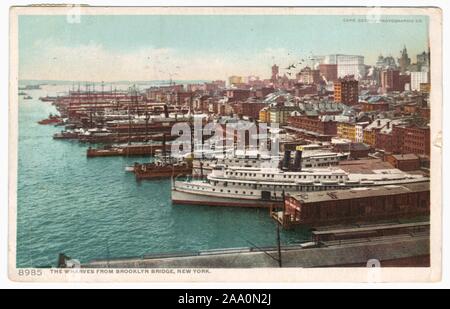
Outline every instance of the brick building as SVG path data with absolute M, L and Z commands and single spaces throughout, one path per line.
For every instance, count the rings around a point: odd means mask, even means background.
M 399 77 L 399 90 L 397 91 L 405 91 L 407 83 L 408 85 L 409 83 L 409 89 L 411 86 L 411 75 L 407 74 L 400 74 Z
M 398 155 L 390 155 L 386 156 L 386 161 L 388 162 L 394 167 L 403 171 L 410 171 L 419 170 L 421 164 L 420 159 L 417 155 L 411 154 L 400 154 Z
M 272 93 L 276 91 L 275 90 L 273 87 L 264 87 L 257 89 L 255 92 L 255 96 L 260 99 L 263 98 Z
M 421 117 L 427 120 L 428 121 L 430 121 L 431 114 L 430 112 L 430 108 L 424 107 L 422 107 L 418 109 L 418 113 L 420 116 Z
M 405 125 L 403 126 L 394 126 L 392 131 L 393 137 L 393 141 L 394 153 L 425 155 L 430 156 L 430 130 L 429 126 Z
M 338 142 L 340 143 L 334 143 L 333 146 L 333 150 L 339 152 L 349 152 L 349 157 L 353 159 L 367 158 L 370 151 L 371 150 L 369 146 L 363 143 L 347 142 L 349 143 Z
M 338 71 L 337 64 L 320 64 L 319 67 L 319 71 L 322 76 L 328 81 L 330 81 L 332 82 L 338 79 Z
M 243 117 L 247 117 L 253 119 L 259 119 L 260 113 L 260 112 L 263 108 L 267 106 L 267 104 L 266 103 L 254 102 L 237 102 L 235 107 L 235 111 L 239 116 Z
M 334 101 L 340 103 L 348 105 L 354 105 L 358 104 L 359 90 L 358 81 L 350 79 L 338 79 L 334 84 Z
M 244 101 L 248 99 L 251 95 L 251 91 L 246 89 L 227 89 L 226 92 L 226 96 L 228 97 L 228 101 L 231 102 Z
M 324 117 L 318 116 L 310 116 L 302 115 L 300 116 L 292 116 L 288 118 L 288 125 L 302 130 L 309 131 L 324 135 L 328 135 L 333 136 L 337 135 L 337 122 L 333 120 L 329 117 L 323 116 Z
M 401 91 L 400 78 L 400 70 L 389 69 L 381 72 L 381 85 L 383 93 L 386 93 L 394 91 Z
M 192 103 L 194 95 L 194 93 L 189 91 L 180 91 L 175 93 L 175 104 L 178 105 L 189 105 Z
M 341 224 L 345 222 L 353 223 L 360 222 L 365 222 L 397 218 L 406 218 L 423 215 L 428 215 L 430 212 L 430 190 L 429 183 L 418 183 L 414 184 L 408 184 L 394 188 L 378 187 L 365 190 L 344 190 L 313 192 L 308 192 L 306 199 L 304 194 L 297 194 L 286 197 L 284 209 L 282 216 L 282 222 L 284 226 L 291 226 L 301 224 L 312 226 L 323 225 Z
M 360 103 L 362 110 L 362 111 L 367 112 L 376 111 L 380 112 L 389 110 L 389 103 L 382 97 L 377 96 L 371 98 L 366 101 L 361 101 Z
M 318 70 L 311 69 L 310 67 L 306 67 L 300 71 L 297 75 L 297 79 L 302 83 L 305 84 L 318 84 L 320 81 L 320 71 Z

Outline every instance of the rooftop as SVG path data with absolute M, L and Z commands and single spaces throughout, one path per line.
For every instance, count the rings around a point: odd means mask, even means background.
M 388 162 L 385 162 L 380 159 L 365 159 L 363 160 L 356 160 L 340 161 L 339 167 L 349 173 L 359 173 L 372 174 L 376 170 L 381 170 L 394 169 Z
M 417 160 L 420 158 L 417 155 L 413 154 L 401 154 L 399 155 L 393 155 L 391 156 L 395 158 L 395 159 L 399 161 L 406 160 Z
M 303 204 L 312 203 L 342 200 L 380 196 L 384 196 L 395 195 L 413 192 L 422 192 L 430 190 L 430 184 L 427 180 L 427 182 L 416 183 L 400 185 L 394 185 L 365 188 L 356 188 L 348 190 L 324 191 L 303 193 L 291 195 L 291 197 L 299 201 Z

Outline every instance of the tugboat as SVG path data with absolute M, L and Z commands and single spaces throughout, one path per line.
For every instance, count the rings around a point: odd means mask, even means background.
M 133 168 L 133 172 L 134 172 L 137 180 L 144 180 L 161 179 L 166 178 L 187 176 L 192 174 L 193 167 L 191 158 L 186 158 L 181 160 L 168 156 L 164 146 L 163 149 L 156 151 L 155 156 L 156 160 L 151 163 L 146 163 L 142 164 L 136 163 Z M 131 170 L 129 167 L 127 170 Z
M 57 124 L 62 122 L 63 120 L 58 116 L 57 116 L 50 114 L 48 118 L 40 121 L 37 123 L 41 125 Z
M 39 100 L 43 102 L 53 102 L 57 100 L 58 99 L 57 97 L 53 97 L 46 95 L 48 96 L 43 97 L 39 97 Z
M 134 167 L 134 172 L 137 180 L 147 180 L 168 178 L 172 177 L 187 176 L 192 174 L 192 166 L 191 162 L 168 163 L 161 161 L 157 161 L 153 163 L 148 163 L 142 164 L 136 163 Z
M 59 140 L 63 140 L 78 139 L 80 133 L 79 130 L 67 130 L 65 131 L 61 131 L 60 133 L 56 133 L 53 135 L 53 139 Z

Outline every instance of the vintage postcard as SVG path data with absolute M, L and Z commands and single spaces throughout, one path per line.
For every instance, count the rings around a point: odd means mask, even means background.
M 435 282 L 441 279 L 441 234 L 442 16 L 439 8 L 361 8 L 157 7 L 95 7 L 75 6 L 13 7 L 10 14 L 10 132 L 9 279 L 27 282 L 253 282 L 324 282 Z

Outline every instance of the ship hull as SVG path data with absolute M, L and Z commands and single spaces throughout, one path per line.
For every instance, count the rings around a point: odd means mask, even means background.
M 189 205 L 220 206 L 229 207 L 245 207 L 260 208 L 283 207 L 283 201 L 275 199 L 267 200 L 260 198 L 245 196 L 247 197 L 218 196 L 210 192 L 195 190 L 197 191 L 190 191 L 190 189 L 181 188 L 176 186 L 172 190 L 172 204 Z M 285 194 L 300 193 L 300 191 L 290 192 L 289 191 Z M 371 187 L 383 186 L 383 184 L 370 186 Z M 367 187 L 365 186 L 355 186 L 355 188 L 362 187 Z M 400 185 L 403 183 L 397 183 L 394 185 Z M 422 182 L 421 180 L 416 183 Z M 309 193 L 306 190 L 305 193 Z M 330 191 L 335 191 L 335 189 Z
M 173 188 L 172 193 L 172 204 L 179 205 L 189 205 L 210 206 L 233 207 L 256 208 L 265 208 L 269 209 L 270 207 L 278 204 L 282 206 L 282 202 L 270 201 L 263 201 L 259 199 L 249 200 L 236 198 L 224 197 L 219 197 L 207 195 L 195 194 L 178 190 Z

